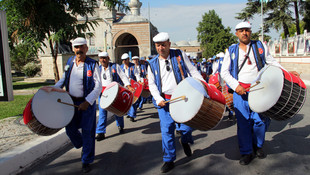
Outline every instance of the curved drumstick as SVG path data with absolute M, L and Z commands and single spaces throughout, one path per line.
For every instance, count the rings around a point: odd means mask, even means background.
M 258 85 L 259 83 L 260 85 L 260 81 L 256 81 L 256 84 L 252 85 L 252 86 L 245 89 L 247 91 L 252 88 Z
M 64 102 L 61 101 L 61 99 L 57 99 L 57 102 L 71 106 L 77 107 L 78 109 L 79 106 L 72 104 Z
M 181 98 L 183 100 L 187 99 L 186 98 L 186 96 L 179 96 L 181 97 L 177 97 L 173 99 L 163 102 L 165 103 L 172 102 L 173 101 Z

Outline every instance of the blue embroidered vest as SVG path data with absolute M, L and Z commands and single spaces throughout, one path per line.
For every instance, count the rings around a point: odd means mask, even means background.
M 134 64 L 133 63 L 129 63 L 129 72 L 128 70 L 129 75 L 127 75 L 128 77 L 136 81 L 137 81 L 135 76 L 134 73 Z M 125 67 L 124 69 L 125 65 L 123 64 L 120 66 L 123 71 L 125 72 Z
M 110 73 L 112 77 L 111 76 L 112 81 L 115 81 L 119 83 L 123 86 L 123 83 L 120 78 L 117 72 L 116 65 L 116 63 L 109 63 L 109 66 L 108 66 Z M 102 65 L 100 65 L 99 68 L 100 70 L 100 74 L 102 70 Z

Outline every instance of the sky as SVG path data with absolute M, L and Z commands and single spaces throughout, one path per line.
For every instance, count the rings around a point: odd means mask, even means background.
M 169 32 L 170 40 L 174 42 L 185 40 L 188 41 L 197 40 L 197 31 L 198 23 L 202 20 L 202 16 L 210 11 L 214 9 L 216 13 L 222 20 L 222 24 L 226 27 L 230 27 L 234 29 L 236 24 L 242 21 L 235 19 L 236 14 L 246 7 L 247 0 L 180 0 L 140 0 L 142 3 L 141 11 L 141 15 L 146 18 L 150 19 L 153 25 L 156 26 L 159 32 Z M 249 21 L 252 23 L 252 31 L 256 33 L 261 25 L 261 15 L 256 15 L 254 19 Z M 266 33 L 274 39 L 272 40 L 279 38 L 279 33 L 272 29 L 272 33 Z M 130 2 L 130 0 L 126 0 L 126 4 Z

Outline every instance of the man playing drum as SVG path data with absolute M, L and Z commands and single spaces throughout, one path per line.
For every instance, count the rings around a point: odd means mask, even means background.
M 146 62 L 144 57 L 142 57 L 141 56 L 140 61 L 136 59 L 133 59 L 135 66 L 135 74 L 138 82 L 142 84 L 145 84 L 144 79 L 147 78 L 147 69 L 148 63 Z M 142 110 L 143 104 L 146 102 L 147 98 L 141 96 L 140 98 L 141 98 L 139 102 L 138 107 L 141 111 Z
M 238 139 L 241 158 L 239 162 L 242 165 L 248 165 L 256 155 L 260 159 L 267 157 L 266 156 L 262 149 L 265 139 L 265 133 L 270 123 L 270 119 L 250 110 L 248 103 L 248 93 L 246 88 L 250 87 L 251 83 L 257 78 L 259 70 L 260 70 L 267 64 L 281 67 L 281 65 L 272 57 L 267 49 L 266 45 L 259 41 L 255 41 L 251 40 L 251 24 L 248 22 L 242 22 L 237 24 L 235 29 L 237 33 L 235 33 L 239 40 L 239 43 L 229 47 L 225 54 L 222 66 L 221 76 L 234 92 L 233 95 L 233 100 L 238 129 L 237 130 Z M 295 71 L 294 74 L 298 74 Z
M 110 58 L 107 52 L 101 52 L 98 54 L 99 58 L 100 65 L 99 67 L 102 86 L 102 92 L 104 91 L 105 87 L 111 83 L 113 81 L 117 82 L 122 85 L 126 87 L 131 91 L 133 92 L 135 88 L 132 88 L 128 79 L 124 72 L 123 72 L 118 64 L 109 62 Z M 107 124 L 107 110 L 101 108 L 100 103 L 100 95 L 98 100 L 99 104 L 99 119 L 97 124 L 96 133 L 97 133 L 96 140 L 99 141 L 105 139 L 106 128 Z M 116 116 L 115 114 L 116 125 L 118 126 L 119 132 L 119 133 L 123 133 L 124 132 L 123 127 L 124 129 L 124 121 L 123 116 Z
M 169 104 L 164 102 L 170 99 L 172 94 L 178 83 L 180 83 L 182 79 L 190 75 L 203 81 L 203 77 L 201 75 L 186 56 L 184 52 L 177 50 L 170 49 L 171 42 L 169 41 L 169 37 L 168 33 L 162 32 L 153 37 L 158 55 L 149 61 L 150 65 L 148 71 L 148 77 L 149 87 L 150 91 L 153 96 L 154 100 L 154 105 L 158 108 L 158 112 L 160 120 L 160 124 L 162 136 L 162 148 L 164 153 L 163 158 L 164 163 L 161 169 L 161 173 L 165 173 L 169 171 L 174 168 L 174 160 L 176 159 L 175 136 L 174 132 L 176 127 L 176 123 L 174 121 L 171 117 L 169 110 Z M 181 143 L 185 153 L 187 156 L 191 156 L 192 152 L 189 143 L 193 144 L 192 132 L 192 128 L 186 125 L 182 124 L 178 124 L 181 131 L 181 136 L 180 143 Z
M 75 56 L 70 57 L 65 67 L 65 71 L 62 77 L 55 85 L 55 87 L 44 87 L 43 90 L 47 91 L 60 90 L 58 88 L 63 88 L 64 86 L 73 100 L 74 104 L 78 106 L 78 108 L 75 108 L 75 112 L 73 118 L 70 123 L 66 127 L 66 132 L 71 141 L 75 148 L 79 148 L 83 147 L 81 156 L 82 162 L 82 170 L 85 174 L 91 170 L 90 165 L 94 160 L 95 148 L 96 115 L 96 101 L 101 91 L 102 87 L 100 79 L 99 69 L 98 62 L 86 56 L 88 49 L 86 38 L 82 38 L 78 37 L 72 43 Z M 82 127 L 82 133 L 78 130 Z

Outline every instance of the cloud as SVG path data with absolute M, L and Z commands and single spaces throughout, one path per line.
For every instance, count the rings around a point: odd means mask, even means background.
M 222 24 L 226 27 L 231 27 L 233 30 L 235 26 L 240 20 L 235 19 L 235 17 L 242 9 L 246 7 L 246 3 L 234 4 L 230 4 L 227 3 L 223 4 L 211 4 L 189 5 L 171 5 L 159 8 L 150 8 L 150 19 L 153 24 L 157 27 L 159 32 L 168 32 L 172 41 L 176 42 L 177 41 L 186 40 L 188 41 L 197 39 L 197 31 L 198 23 L 202 20 L 202 16 L 210 11 L 214 9 L 216 13 L 222 20 Z M 253 26 L 253 32 L 257 32 L 261 24 L 260 16 L 254 18 L 251 22 Z M 149 18 L 148 8 L 144 7 L 146 8 L 141 8 L 141 14 L 145 17 Z

